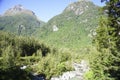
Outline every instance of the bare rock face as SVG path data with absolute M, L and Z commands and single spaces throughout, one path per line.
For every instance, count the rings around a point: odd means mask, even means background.
M 55 24 L 53 27 L 53 31 L 58 31 L 59 29 Z
M 4 14 L 6 16 L 8 16 L 18 14 L 25 13 L 23 14 L 35 15 L 35 13 L 34 12 L 24 8 L 23 6 L 19 4 L 20 5 L 15 5 L 14 7 L 7 10 Z
M 83 14 L 87 9 L 88 11 L 89 6 L 88 5 L 89 0 L 79 0 L 79 2 L 75 2 L 70 4 L 65 10 L 66 11 L 72 11 L 76 14 L 74 15 L 79 15 Z

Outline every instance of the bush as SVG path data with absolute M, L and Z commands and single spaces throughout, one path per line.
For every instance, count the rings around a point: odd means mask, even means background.
M 49 79 L 53 76 L 57 76 L 62 74 L 62 73 L 67 71 L 72 70 L 72 66 L 70 66 L 71 64 L 71 54 L 68 52 L 56 51 L 56 53 L 50 53 L 45 56 L 46 57 L 41 58 L 37 64 L 37 65 L 32 67 L 34 72 L 37 72 L 39 74 L 45 74 L 47 79 Z
M 1 52 L 0 55 L 1 55 L 5 52 L 3 51 L 2 53 L 2 49 L 3 49 L 9 46 L 9 44 L 15 53 L 18 52 L 20 52 L 21 56 L 30 56 L 37 52 L 37 50 L 41 50 L 43 56 L 44 56 L 48 53 L 50 52 L 50 48 L 43 44 L 34 39 L 33 39 L 30 37 L 24 38 L 26 37 L 19 36 L 19 37 L 13 34 L 7 33 L 0 31 L 0 48 L 1 46 L 0 51 Z
M 84 74 L 84 76 L 85 80 L 94 80 L 93 75 L 94 77 L 93 71 L 91 70 L 87 72 Z
M 18 63 L 20 56 L 19 57 L 19 52 L 16 53 L 12 47 L 13 46 L 9 46 L 2 50 L 3 54 L 2 55 L 2 65 L 0 66 L 4 65 L 3 66 L 8 68 L 16 66 L 17 62 Z

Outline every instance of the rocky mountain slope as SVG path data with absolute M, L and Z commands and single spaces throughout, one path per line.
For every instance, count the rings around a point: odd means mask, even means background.
M 4 14 L 6 16 L 14 15 L 17 14 L 21 14 L 22 13 L 35 16 L 35 13 L 34 12 L 24 8 L 22 5 L 18 4 L 19 5 L 15 5 L 13 8 L 8 9 Z
M 54 17 L 50 20 L 49 19 L 48 23 L 41 28 L 35 33 L 38 38 L 54 46 L 61 47 L 74 48 L 78 48 L 82 45 L 83 46 L 89 45 L 91 44 L 91 40 L 96 33 L 95 32 L 95 28 L 97 27 L 98 23 L 99 12 L 98 9 L 100 8 L 91 2 L 87 0 L 82 0 L 77 2 L 72 3 L 66 7 L 64 11 L 60 14 Z
M 15 7 L 9 9 L 1 16 L 0 17 L 0 30 L 8 31 L 11 32 L 15 33 L 19 35 L 31 35 L 35 30 L 36 32 L 36 28 L 37 29 L 44 24 L 44 22 L 37 19 L 37 18 L 34 12 L 24 8 L 22 5 L 18 5 L 14 6 Z

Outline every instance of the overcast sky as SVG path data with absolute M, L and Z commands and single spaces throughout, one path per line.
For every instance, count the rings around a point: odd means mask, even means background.
M 56 15 L 61 13 L 65 8 L 65 7 L 72 2 L 79 1 L 77 0 L 0 0 L 0 14 L 2 14 L 8 9 L 14 6 L 15 5 L 19 4 L 23 5 L 26 9 L 32 10 L 37 15 L 39 19 L 44 21 L 46 22 L 51 18 Z M 100 6 L 101 6 L 105 5 L 99 1 L 101 0 L 92 0 L 93 3 Z

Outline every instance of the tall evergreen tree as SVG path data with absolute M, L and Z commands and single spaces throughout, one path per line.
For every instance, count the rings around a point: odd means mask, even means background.
M 104 13 L 108 16 L 104 16 L 104 19 L 103 16 L 100 20 L 100 23 L 98 28 L 97 31 L 97 35 L 96 40 L 101 43 L 99 43 L 99 46 L 102 46 L 99 48 L 108 48 L 112 51 L 114 51 L 114 49 L 118 49 L 116 50 L 119 51 L 120 45 L 120 1 L 118 0 L 101 0 L 101 2 L 106 1 L 106 6 L 103 7 L 103 9 Z M 99 38 L 101 34 L 102 37 L 101 38 L 105 35 L 106 35 L 105 40 L 104 38 L 100 40 L 99 40 L 98 36 Z M 103 28 L 104 28 L 104 30 L 100 29 Z M 105 21 L 105 17 L 107 18 Z M 106 33 L 103 32 L 105 31 Z M 101 30 L 103 31 L 100 31 Z M 105 44 L 102 44 L 103 43 Z
M 105 1 L 106 5 L 102 8 L 104 15 L 100 20 L 99 28 L 98 26 L 96 33 L 97 31 L 97 34 L 95 38 L 95 42 L 97 43 L 97 47 L 100 52 L 101 50 L 102 56 L 100 56 L 99 56 L 102 61 L 103 59 L 103 64 L 102 62 L 101 64 L 102 66 L 106 66 L 107 69 L 103 69 L 104 75 L 107 74 L 108 74 L 107 76 L 116 80 L 119 80 L 120 78 L 120 0 L 102 0 L 100 1 L 103 2 Z M 102 55 L 106 54 L 104 53 L 109 53 L 109 55 L 105 56 Z M 106 57 L 108 58 L 107 61 L 104 61 L 105 60 L 107 60 L 103 58 L 107 58 Z M 108 50 L 108 52 L 107 51 L 105 52 L 105 50 Z

